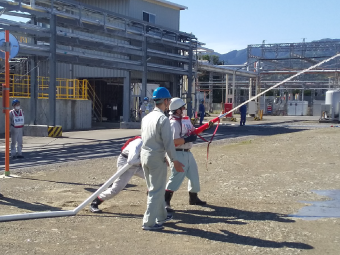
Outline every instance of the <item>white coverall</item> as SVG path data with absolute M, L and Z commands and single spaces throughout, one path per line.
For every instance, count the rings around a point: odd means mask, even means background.
M 185 176 L 189 179 L 188 184 L 188 191 L 194 193 L 199 193 L 200 189 L 199 177 L 197 164 L 192 153 L 189 151 L 183 151 L 183 149 L 190 150 L 194 143 L 190 142 L 176 147 L 176 152 L 177 158 L 184 166 L 184 172 L 177 172 L 174 167 L 174 165 L 170 162 L 171 174 L 166 189 L 172 191 L 177 191 L 184 180 Z M 191 131 L 195 130 L 194 126 L 191 123 L 189 117 L 187 120 L 183 120 L 179 117 L 170 113 L 170 123 L 173 136 L 174 139 L 183 138 L 189 136 Z M 182 151 L 178 151 L 181 149 Z
M 134 174 L 135 175 L 144 179 L 144 175 L 143 170 L 140 163 L 140 153 L 142 145 L 142 141 L 139 137 L 128 144 L 128 145 L 122 152 L 119 156 L 117 162 L 117 172 L 126 164 L 132 165 L 132 167 L 125 172 L 118 178 L 113 182 L 112 186 L 100 194 L 98 198 L 103 201 L 110 199 L 118 194 L 128 183 Z M 123 156 L 127 156 L 127 158 Z
M 151 112 L 152 107 L 151 107 L 149 103 L 145 103 L 145 101 L 140 107 L 141 115 L 141 119 L 142 119 L 150 112 Z
M 141 114 L 140 117 L 142 120 L 146 115 L 146 111 L 147 105 L 143 103 L 140 107 Z
M 172 137 L 169 119 L 164 114 L 159 108 L 155 107 L 153 111 L 144 117 L 142 121 L 141 132 L 143 143 L 141 153 L 141 161 L 145 176 L 147 185 L 149 192 L 148 191 L 147 208 L 143 220 L 143 225 L 151 227 L 157 223 L 157 222 L 165 220 L 167 216 L 167 212 L 165 208 L 164 192 L 166 184 L 167 174 L 167 166 L 165 158 L 165 154 L 167 153 L 168 157 L 171 162 L 177 160 L 174 143 Z
M 11 110 L 10 113 L 10 124 L 11 124 L 10 128 L 11 138 L 11 156 L 22 156 L 23 138 L 24 117 L 24 115 L 22 109 L 18 110 Z

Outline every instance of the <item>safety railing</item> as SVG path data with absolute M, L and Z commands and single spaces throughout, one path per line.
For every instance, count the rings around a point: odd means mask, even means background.
M 88 91 L 88 86 L 89 84 L 87 80 L 70 79 L 60 78 L 56 78 L 56 98 L 59 99 L 84 100 L 89 100 Z M 30 81 L 30 76 L 26 75 L 10 74 L 10 97 L 27 98 L 31 98 Z M 41 77 L 37 77 L 38 87 L 38 99 L 49 99 L 49 77 Z M 5 83 L 5 75 L 2 73 L 0 73 L 0 84 Z M 2 95 L 2 89 L 0 85 L 0 98 Z
M 88 88 L 87 93 L 88 91 L 88 99 L 92 101 L 92 110 L 93 114 L 99 122 L 102 122 L 102 111 L 103 107 L 101 101 L 97 95 L 94 88 L 89 84 L 88 80 L 84 79 L 86 80 L 82 80 L 85 84 L 86 82 L 86 87 Z
M 28 75 L 24 75 L 10 74 L 10 97 L 30 98 L 30 76 Z M 4 73 L 0 73 L 0 83 L 3 84 L 5 83 L 5 75 Z M 0 95 L 2 98 L 2 92 L 1 90 Z
M 57 78 L 56 81 L 56 99 L 66 99 L 83 100 L 87 100 L 88 98 L 88 83 L 83 80 L 73 79 L 69 79 Z M 49 94 L 49 78 L 47 77 L 38 77 L 39 90 L 38 91 L 38 97 L 43 99 L 44 98 L 48 98 Z

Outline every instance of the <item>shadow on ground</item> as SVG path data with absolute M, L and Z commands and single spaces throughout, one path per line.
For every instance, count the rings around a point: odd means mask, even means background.
M 286 218 L 288 216 L 281 214 L 269 212 L 254 212 L 235 209 L 234 208 L 222 207 L 211 205 L 205 206 L 213 211 L 191 210 L 176 210 L 175 215 L 175 219 L 179 222 L 170 222 L 166 223 L 164 233 L 193 236 L 215 241 L 233 243 L 243 245 L 255 246 L 269 248 L 283 248 L 285 247 L 297 249 L 312 249 L 315 247 L 299 242 L 278 242 L 237 234 L 220 228 L 219 233 L 193 228 L 184 227 L 183 224 L 190 224 L 194 225 L 199 224 L 205 224 L 220 223 L 244 225 L 249 223 L 244 221 L 274 221 L 286 223 L 292 223 L 296 221 Z M 174 232 L 167 227 L 169 227 L 177 231 Z
M 0 200 L 0 205 L 13 206 L 17 208 L 28 210 L 35 212 L 46 211 L 54 211 L 61 210 L 61 208 L 59 207 L 54 207 L 40 203 L 36 202 L 34 203 L 30 203 L 20 200 L 7 197 L 1 197 Z
M 39 166 L 83 160 L 88 159 L 104 158 L 105 157 L 117 156 L 121 153 L 121 148 L 129 137 L 126 138 L 112 139 L 105 141 L 92 139 L 87 143 L 78 144 L 66 143 L 62 145 L 57 145 L 52 143 L 36 148 L 36 150 L 31 152 L 24 152 L 25 158 L 23 159 L 10 159 L 10 165 L 11 169 L 29 167 Z M 241 127 L 234 125 L 236 126 L 219 126 L 218 130 L 214 138 L 214 141 L 228 138 L 233 138 L 249 136 L 267 136 L 279 134 L 283 134 L 302 131 L 306 129 L 292 129 L 285 127 L 263 127 L 245 126 Z M 210 140 L 215 128 L 211 128 L 210 130 L 206 130 L 202 135 L 205 139 Z M 0 159 L 0 168 L 4 167 L 4 155 Z M 201 139 L 197 139 L 197 143 L 204 143 Z

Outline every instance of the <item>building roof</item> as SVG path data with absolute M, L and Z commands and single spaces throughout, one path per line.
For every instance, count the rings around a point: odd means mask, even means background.
M 173 9 L 182 10 L 188 9 L 188 7 L 181 5 L 165 0 L 143 0 L 145 1 L 154 3 L 168 7 Z

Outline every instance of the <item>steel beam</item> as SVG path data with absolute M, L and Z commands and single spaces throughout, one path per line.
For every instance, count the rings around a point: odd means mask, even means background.
M 193 71 L 192 73 L 193 65 L 193 61 L 192 63 L 193 55 L 193 50 L 191 47 L 189 50 L 189 57 L 190 61 L 188 65 L 188 84 L 187 101 L 186 99 L 187 105 L 187 115 L 191 118 L 193 113 L 192 110 L 192 94 L 193 76 Z
M 130 87 L 131 81 L 131 73 L 132 72 L 129 71 L 125 72 L 124 82 L 123 95 L 123 120 L 124 122 L 128 122 L 130 117 L 130 97 L 131 91 Z
M 142 59 L 143 70 L 142 77 L 142 87 L 141 96 L 142 98 L 146 97 L 147 93 L 147 76 L 148 68 L 147 63 L 148 59 L 147 50 L 147 40 L 145 36 L 142 45 L 143 56 Z
M 34 57 L 30 58 L 30 70 L 31 68 L 30 75 L 30 90 L 31 94 L 30 99 L 30 125 L 36 125 L 37 112 L 38 92 L 37 72 L 36 66 L 37 64 L 37 57 Z
M 56 124 L 56 62 L 57 64 L 56 57 L 56 16 L 53 14 L 51 14 L 50 21 L 51 38 L 50 39 L 50 47 L 49 68 L 49 72 L 50 70 L 49 79 L 49 115 L 48 122 L 49 126 L 55 126 Z

